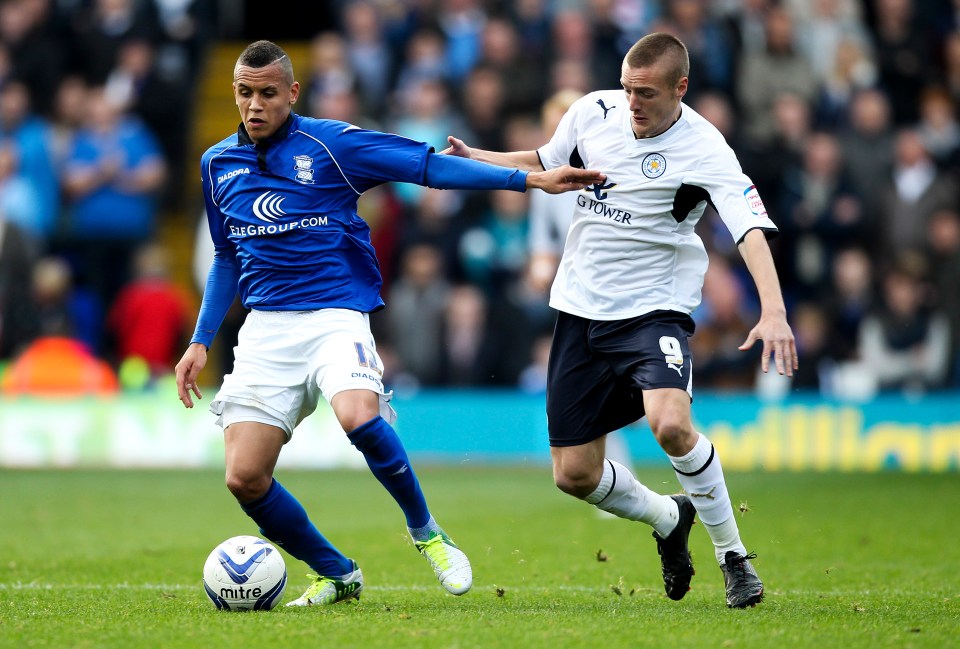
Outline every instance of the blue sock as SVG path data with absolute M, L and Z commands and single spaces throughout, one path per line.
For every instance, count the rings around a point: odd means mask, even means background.
M 337 577 L 352 572 L 352 563 L 319 532 L 309 519 L 305 510 L 296 498 L 285 489 L 278 481 L 274 480 L 266 494 L 253 502 L 240 505 L 245 513 L 256 522 L 262 535 L 282 548 L 294 557 L 308 564 L 318 575 Z
M 349 440 L 363 455 L 371 471 L 396 501 L 404 513 L 409 528 L 418 528 L 426 525 L 430 518 L 430 514 L 418 481 L 400 440 L 393 428 L 382 417 L 378 416 L 347 434 Z

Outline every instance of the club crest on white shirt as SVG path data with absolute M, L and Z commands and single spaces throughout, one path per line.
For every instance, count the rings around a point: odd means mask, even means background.
M 314 184 L 314 171 L 312 167 L 313 158 L 305 155 L 296 155 L 294 159 L 296 174 L 296 180 L 303 184 Z
M 659 153 L 650 153 L 642 160 L 642 171 L 645 176 L 651 179 L 659 178 L 665 172 L 666 166 L 666 161 L 663 155 Z

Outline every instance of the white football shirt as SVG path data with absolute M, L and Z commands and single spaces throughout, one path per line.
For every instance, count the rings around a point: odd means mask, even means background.
M 710 201 L 737 242 L 755 227 L 776 234 L 777 228 L 768 217 L 758 193 L 719 131 L 687 105 L 682 105 L 681 118 L 665 132 L 653 138 L 637 139 L 632 132 L 626 95 L 618 89 L 591 93 L 576 101 L 562 119 L 550 142 L 537 151 L 545 170 L 568 164 L 603 171 L 608 180 L 576 193 L 574 212 L 558 273 L 551 290 L 550 305 L 555 309 L 593 320 L 630 319 L 659 309 L 691 313 L 700 302 L 703 279 L 707 266 L 707 253 L 694 228 Z

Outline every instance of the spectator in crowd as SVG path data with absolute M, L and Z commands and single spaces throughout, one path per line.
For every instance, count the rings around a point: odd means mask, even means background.
M 35 334 L 35 316 L 30 296 L 30 284 L 23 279 L 30 276 L 35 258 L 29 237 L 15 224 L 9 221 L 0 212 L 0 361 L 5 361 L 25 347 Z M 6 191 L 0 186 L 0 193 Z
M 86 112 L 87 84 L 79 75 L 68 75 L 61 80 L 57 89 L 52 118 L 50 122 L 51 138 L 51 154 L 57 178 L 62 177 L 63 167 L 74 146 L 74 139 L 77 132 L 83 124 Z
M 849 113 L 849 126 L 838 133 L 853 186 L 864 202 L 864 210 L 872 217 L 879 214 L 883 201 L 876 185 L 892 175 L 895 137 L 891 123 L 889 101 L 881 91 L 867 88 L 856 93 L 851 102 Z
M 957 207 L 958 187 L 956 179 L 938 170 L 936 165 L 926 148 L 918 130 L 909 128 L 900 131 L 896 137 L 893 174 L 874 184 L 881 201 L 878 207 L 879 234 L 878 247 L 883 254 L 892 256 L 906 249 L 921 249 L 925 242 L 926 225 L 930 215 L 939 210 Z
M 841 150 L 834 135 L 819 131 L 807 139 L 802 164 L 785 168 L 779 196 L 781 204 L 778 212 L 783 240 L 780 244 L 781 262 L 787 282 L 794 287 L 794 293 L 805 299 L 815 299 L 820 289 L 826 282 L 837 249 L 850 245 L 864 237 L 868 231 L 868 223 L 861 200 L 845 173 Z
M 482 47 L 481 42 L 483 28 L 487 20 L 487 14 L 483 3 L 478 0 L 440 0 L 436 13 L 436 21 L 445 38 L 446 66 L 452 82 L 457 86 L 462 81 L 480 58 Z
M 217 0 L 151 0 L 156 8 L 156 13 L 158 40 L 158 66 L 163 78 L 169 80 L 180 79 L 188 91 L 183 103 L 188 106 L 194 95 L 193 91 L 195 87 L 199 73 L 202 69 L 209 46 L 216 33 L 218 27 L 217 20 L 219 16 Z
M 25 178 L 18 173 L 18 153 L 15 146 L 12 142 L 0 139 L 0 221 L 6 224 L 14 225 L 21 243 L 28 251 L 35 254 L 45 247 L 45 243 L 53 224 L 44 223 L 39 207 L 42 203 L 36 187 Z
M 190 122 L 184 117 L 189 107 L 185 102 L 190 100 L 190 91 L 186 83 L 180 78 L 171 78 L 162 74 L 156 59 L 156 49 L 149 40 L 142 38 L 130 38 L 121 44 L 117 54 L 117 62 L 108 75 L 104 88 L 108 100 L 122 112 L 140 118 L 146 127 L 155 137 L 162 150 L 168 169 L 168 175 L 163 186 L 167 190 L 162 194 L 164 204 L 172 208 L 182 207 L 181 201 Z
M 845 38 L 839 42 L 836 48 L 832 67 L 829 73 L 821 83 L 815 109 L 816 123 L 820 128 L 835 129 L 847 126 L 849 121 L 850 105 L 857 92 L 874 86 L 877 79 L 876 67 L 865 45 L 858 40 L 850 38 Z
M 943 45 L 943 81 L 946 88 L 955 102 L 960 100 L 960 30 L 954 30 L 946 35 Z
M 16 173 L 23 181 L 31 186 L 36 205 L 30 217 L 29 232 L 45 247 L 54 233 L 59 207 L 59 175 L 54 163 L 52 148 L 52 132 L 48 122 L 30 110 L 30 91 L 23 82 L 11 81 L 0 87 L 0 141 L 4 142 L 14 156 Z
M 831 388 L 832 376 L 834 362 L 830 355 L 830 331 L 828 319 L 822 307 L 817 302 L 800 302 L 793 310 L 793 328 L 796 334 L 798 353 L 805 361 L 792 376 L 791 388 L 817 394 L 828 393 Z
M 105 329 L 110 340 L 114 359 L 118 366 L 132 359 L 138 359 L 146 363 L 151 378 L 169 375 L 189 334 L 190 318 L 188 300 L 180 288 L 170 280 L 167 253 L 158 244 L 150 243 L 139 248 L 134 256 L 132 279 L 121 290 L 108 311 Z
M 881 391 L 893 390 L 920 393 L 943 386 L 948 373 L 950 360 L 950 334 L 948 318 L 931 304 L 931 291 L 926 279 L 927 267 L 924 257 L 914 251 L 906 251 L 898 256 L 882 278 L 881 299 L 877 309 L 863 320 L 859 335 L 859 355 L 869 376 L 873 377 Z
M 34 108 L 38 114 L 46 116 L 51 110 L 56 86 L 65 65 L 65 53 L 58 43 L 52 19 L 52 0 L 9 0 L 0 4 L 0 38 L 11 58 L 10 63 L 16 71 L 17 78 L 30 88 L 33 96 Z
M 933 274 L 932 281 L 936 292 L 934 302 L 947 318 L 951 332 L 950 373 L 950 385 L 955 388 L 960 388 L 960 213 L 955 208 L 936 211 L 928 221 L 926 255 L 930 261 Z
M 528 228 L 529 202 L 525 194 L 504 191 L 490 193 L 489 204 L 479 225 L 466 231 L 461 239 L 460 251 L 461 263 L 470 282 L 482 288 L 491 296 L 499 296 L 519 277 L 527 264 L 528 254 Z
M 98 295 L 84 287 L 75 285 L 73 270 L 64 258 L 48 255 L 39 259 L 33 266 L 30 281 L 30 300 L 33 319 L 32 330 L 33 337 L 54 336 L 67 336 L 79 342 L 91 353 L 99 353 L 101 348 L 102 320 L 103 305 Z
M 470 284 L 461 284 L 451 290 L 444 315 L 442 336 L 438 341 L 441 352 L 440 383 L 448 387 L 473 387 L 504 383 L 503 377 L 498 375 L 498 362 L 503 356 L 498 348 L 498 342 L 491 333 L 489 322 L 489 301 L 481 290 Z
M 549 82 L 549 94 L 565 90 L 573 90 L 581 94 L 585 94 L 594 88 L 595 82 L 592 76 L 589 63 L 581 59 L 566 58 L 552 61 L 548 70 Z
M 403 94 L 420 82 L 425 80 L 436 81 L 447 81 L 447 71 L 445 63 L 444 37 L 438 30 L 431 28 L 422 28 L 414 33 L 409 39 L 406 44 L 404 61 L 400 64 L 395 85 L 395 92 Z
M 438 343 L 441 338 L 445 313 L 451 288 L 443 274 L 443 259 L 439 250 L 429 244 L 420 244 L 409 247 L 402 255 L 400 275 L 391 288 L 389 297 L 390 307 L 386 314 L 388 321 L 388 340 L 392 342 L 396 356 L 405 370 L 424 385 L 438 385 L 441 373 L 441 349 Z
M 797 49 L 793 31 L 793 20 L 785 7 L 772 6 L 766 14 L 765 25 L 765 37 L 766 47 L 762 51 L 746 53 L 740 63 L 735 86 L 736 99 L 741 109 L 741 115 L 747 134 L 756 142 L 766 145 L 774 135 L 775 129 L 774 124 L 773 105 L 777 98 L 786 93 L 794 94 L 811 107 L 816 99 L 818 87 L 812 66 Z
M 91 85 L 103 85 L 117 62 L 119 52 L 124 42 L 132 38 L 146 39 L 155 42 L 158 37 L 158 25 L 155 7 L 152 3 L 129 0 L 93 0 L 82 5 L 72 17 L 72 35 L 73 45 L 69 58 L 68 71 L 78 73 Z
M 751 329 L 756 316 L 747 305 L 743 283 L 736 275 L 727 259 L 714 254 L 710 258 L 702 289 L 702 302 L 693 315 L 696 323 L 696 335 L 690 339 L 690 347 L 697 364 L 697 383 L 705 387 L 724 390 L 748 390 L 754 387 L 758 354 L 741 352 L 738 348 Z
M 880 85 L 891 102 L 893 123 L 899 127 L 915 123 L 919 116 L 917 100 L 923 88 L 928 84 L 933 67 L 929 63 L 934 60 L 934 50 L 921 22 L 916 18 L 914 0 L 877 0 L 873 3 L 875 10 L 875 19 L 872 28 L 873 44 L 877 60 Z
M 686 100 L 689 103 L 695 102 L 700 93 L 706 91 L 714 91 L 728 94 L 732 93 L 733 77 L 733 50 L 729 34 L 722 24 L 711 15 L 706 0 L 676 0 L 665 4 L 665 14 L 656 24 L 654 31 L 665 31 L 675 35 L 687 44 L 690 56 L 691 76 L 690 88 Z M 616 69 L 615 62 L 611 68 Z
M 495 69 L 481 65 L 472 69 L 463 83 L 460 101 L 467 128 L 477 137 L 478 142 L 487 143 L 494 147 L 504 145 L 503 123 L 506 110 L 505 105 L 506 90 L 502 76 Z
M 956 106 L 954 100 L 944 88 L 937 86 L 932 86 L 925 89 L 919 97 L 920 120 L 916 126 L 923 145 L 941 170 L 957 169 L 960 165 L 960 128 L 956 116 Z
M 351 67 L 356 73 L 356 83 L 365 113 L 380 114 L 386 106 L 385 102 L 394 72 L 394 59 L 382 27 L 380 15 L 373 3 L 368 0 L 349 0 L 341 9 L 342 30 L 346 55 Z
M 830 335 L 829 356 L 839 362 L 858 360 L 858 344 L 857 340 L 863 319 L 875 308 L 875 289 L 873 268 L 866 249 L 857 245 L 840 251 L 834 257 L 832 266 L 830 287 L 824 300 Z
M 309 67 L 304 84 L 304 96 L 309 112 L 319 117 L 323 114 L 320 107 L 322 100 L 329 95 L 355 90 L 357 85 L 356 75 L 349 62 L 343 36 L 333 31 L 319 32 L 311 41 L 309 48 Z
M 109 303 L 126 280 L 133 249 L 150 239 L 154 232 L 159 204 L 158 193 L 166 180 L 167 166 L 155 137 L 142 121 L 123 112 L 107 95 L 103 87 L 92 88 L 88 96 L 86 121 L 78 132 L 64 171 L 64 191 L 69 200 L 65 235 L 71 255 L 82 263 L 89 284 Z
M 500 77 L 504 92 L 504 109 L 512 113 L 520 113 L 537 110 L 544 94 L 544 79 L 538 62 L 524 55 L 518 31 L 511 22 L 503 18 L 491 18 L 485 23 L 481 36 L 481 50 L 477 66 L 482 66 L 495 71 Z
M 794 0 L 789 3 L 789 9 L 797 25 L 797 46 L 810 63 L 819 84 L 825 85 L 835 78 L 838 61 L 843 57 L 842 50 L 848 48 L 852 51 L 863 52 L 870 44 L 870 35 L 857 12 L 856 0 L 815 0 L 808 2 Z

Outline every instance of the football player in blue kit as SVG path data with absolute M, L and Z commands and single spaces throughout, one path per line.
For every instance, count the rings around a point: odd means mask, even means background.
M 688 342 L 695 329 L 691 314 L 699 303 L 708 257 L 695 228 L 709 202 L 714 206 L 735 240 L 757 288 L 761 307 L 760 319 L 739 349 L 746 350 L 762 340 L 761 369 L 768 372 L 771 355 L 778 373 L 790 375 L 797 366 L 796 348 L 767 239 L 777 233 L 751 180 L 744 175 L 733 151 L 714 127 L 682 101 L 688 85 L 689 59 L 685 45 L 671 34 L 652 33 L 635 42 L 622 61 L 621 90 L 594 91 L 571 105 L 548 143 L 538 150 L 501 153 L 474 149 L 452 136 L 446 153 L 527 170 L 553 169 L 567 163 L 604 169 L 607 180 L 577 194 L 572 219 L 549 302 L 559 313 L 548 365 L 547 416 L 555 483 L 561 490 L 620 517 L 650 524 L 657 544 L 666 593 L 673 600 L 684 598 L 694 572 L 688 548 L 689 531 L 698 513 L 711 539 L 725 582 L 727 606 L 738 609 L 760 603 L 764 589 L 741 539 L 718 456 L 709 440 L 694 429 L 691 412 L 693 363 Z M 686 494 L 669 496 L 655 493 L 639 482 L 628 468 L 604 456 L 606 435 L 645 416 Z
M 215 252 L 192 341 L 176 367 L 177 394 L 187 409 L 202 395 L 196 380 L 207 359 L 207 351 L 236 293 L 250 311 L 239 335 L 234 367 L 209 407 L 224 430 L 227 486 L 264 535 L 317 572 L 305 593 L 288 606 L 324 605 L 359 597 L 364 585 L 361 570 L 318 531 L 299 502 L 272 475 L 281 450 L 300 421 L 314 411 L 321 397 L 326 399 L 352 444 L 363 454 L 369 468 L 402 509 L 411 538 L 446 590 L 456 596 L 468 592 L 473 582 L 469 560 L 432 517 L 415 473 L 392 425 L 395 416 L 381 378 L 383 369 L 369 326 L 368 314 L 385 307 L 380 295 L 381 275 L 366 223 L 357 214 L 357 199 L 364 191 L 386 182 L 399 181 L 440 188 L 525 190 L 534 187 L 553 193 L 580 189 L 603 180 L 603 173 L 569 167 L 531 173 L 434 153 L 429 145 L 395 135 L 366 130 L 343 122 L 303 117 L 292 111 L 300 91 L 289 56 L 274 43 L 259 40 L 243 50 L 234 69 L 233 90 L 242 120 L 237 132 L 207 150 L 201 161 L 202 189 Z

